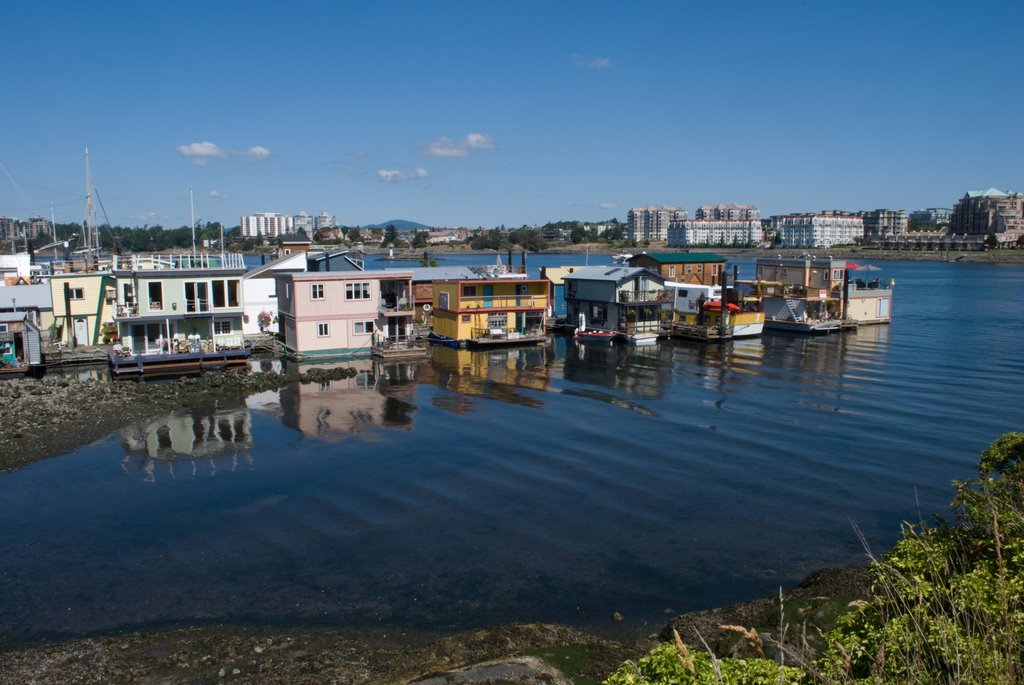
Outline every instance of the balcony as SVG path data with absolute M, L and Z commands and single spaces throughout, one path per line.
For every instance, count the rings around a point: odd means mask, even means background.
M 513 309 L 517 308 L 524 309 L 545 309 L 547 305 L 547 297 L 527 294 L 511 296 L 464 296 L 458 299 L 459 309 L 496 308 Z
M 413 303 L 404 297 L 398 299 L 386 296 L 381 298 L 378 304 L 378 311 L 386 317 L 395 316 L 411 316 L 413 311 Z
M 631 291 L 623 290 L 617 292 L 617 302 L 625 304 L 655 303 L 666 300 L 667 296 L 664 289 L 657 290 L 637 291 Z

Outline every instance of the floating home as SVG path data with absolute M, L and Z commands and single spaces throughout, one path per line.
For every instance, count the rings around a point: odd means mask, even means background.
M 548 295 L 549 281 L 545 279 L 528 279 L 525 273 L 503 271 L 498 267 L 493 267 L 493 273 L 475 278 L 449 281 L 435 281 L 433 285 L 433 325 L 430 337 L 432 341 L 449 346 L 487 346 L 544 342 L 546 338 L 545 325 L 549 300 Z
M 245 347 L 243 333 L 243 275 L 246 270 L 241 254 L 167 255 L 114 257 L 112 267 L 117 283 L 114 322 L 117 326 L 116 344 L 110 355 L 112 369 L 116 375 L 134 374 L 184 373 L 244 364 L 251 352 Z
M 755 298 L 743 298 L 737 290 L 727 290 L 731 296 L 723 303 L 723 287 L 715 285 L 699 285 L 680 283 L 666 283 L 666 291 L 672 294 L 673 314 L 671 333 L 673 337 L 706 341 L 753 337 L 759 336 L 763 332 L 765 317 L 759 301 Z
M 656 338 L 661 332 L 663 312 L 670 304 L 663 276 L 645 268 L 622 266 L 587 266 L 563 276 L 567 309 L 567 321 L 588 330 L 594 329 L 614 332 L 621 338 L 631 342 L 645 342 Z

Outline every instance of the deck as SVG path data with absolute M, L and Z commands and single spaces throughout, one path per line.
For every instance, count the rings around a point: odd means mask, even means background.
M 188 374 L 214 370 L 222 370 L 229 367 L 245 365 L 251 354 L 251 350 L 243 348 L 203 352 L 160 353 L 148 354 L 134 354 L 126 355 L 113 351 L 108 354 L 112 372 L 116 376 L 143 375 L 147 376 Z

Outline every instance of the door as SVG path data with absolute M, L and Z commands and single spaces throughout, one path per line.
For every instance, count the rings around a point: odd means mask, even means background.
M 493 307 L 493 285 L 483 285 L 484 307 Z
M 74 334 L 76 341 L 76 345 L 89 345 L 88 327 L 88 323 L 87 319 L 81 318 L 76 318 L 74 321 Z

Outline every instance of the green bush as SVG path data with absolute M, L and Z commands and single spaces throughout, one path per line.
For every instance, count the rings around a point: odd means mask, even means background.
M 803 670 L 793 667 L 783 667 L 767 659 L 750 659 L 714 658 L 706 652 L 689 652 L 683 655 L 674 644 L 666 643 L 635 662 L 627 661 L 605 681 L 605 685 L 696 685 L 721 683 L 727 685 L 778 685 L 786 683 L 805 683 L 809 681 Z

